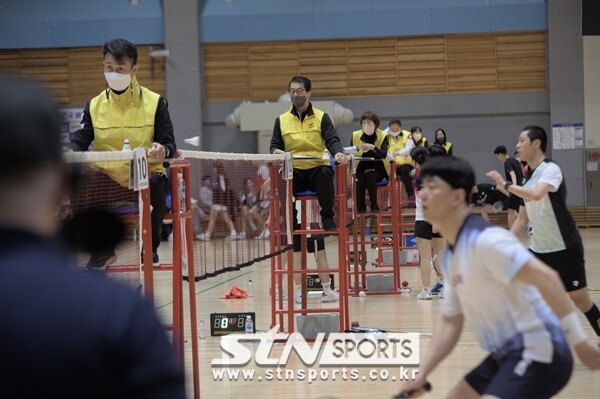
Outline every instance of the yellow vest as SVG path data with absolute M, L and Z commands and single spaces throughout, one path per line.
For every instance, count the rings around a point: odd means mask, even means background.
M 285 113 L 279 116 L 280 125 L 285 151 L 290 153 L 294 156 L 306 156 L 322 158 L 326 149 L 326 145 L 321 132 L 321 123 L 324 112 L 312 106 L 313 115 L 305 115 L 304 121 L 301 122 L 297 116 L 291 113 L 291 108 Z M 293 160 L 293 168 L 304 170 L 320 166 L 329 166 L 330 162 L 329 158 L 326 160 Z
M 375 133 L 376 135 L 376 139 L 374 144 L 376 147 L 381 149 L 382 144 L 386 138 L 386 133 L 378 128 Z M 352 146 L 359 146 L 365 143 L 360 139 L 363 134 L 363 130 L 358 130 L 353 132 L 352 137 Z M 383 162 L 386 172 L 389 179 L 390 173 L 390 162 L 386 158 Z M 363 156 L 363 152 L 359 148 L 355 153 L 355 155 L 360 157 Z M 355 161 L 355 165 L 359 165 L 357 164 L 361 161 Z
M 389 146 L 388 153 L 395 153 L 401 150 L 405 147 L 407 141 L 410 136 L 410 132 L 403 130 L 395 137 L 388 133 Z M 396 156 L 395 160 L 397 166 L 406 165 L 414 165 L 411 158 L 409 153 L 407 156 Z
M 414 148 L 419 147 L 421 147 L 428 148 L 427 141 L 428 140 L 424 137 L 423 137 L 420 144 L 415 144 Z M 413 140 L 414 142 L 414 139 Z
M 154 140 L 155 118 L 160 96 L 144 87 L 140 86 L 136 78 L 134 78 L 131 85 L 124 94 L 116 95 L 112 90 L 107 89 L 91 100 L 89 109 L 94 131 L 94 143 L 91 151 L 122 151 L 124 140 L 128 139 L 132 149 L 139 147 L 150 148 Z M 114 180 L 124 187 L 128 187 L 129 175 L 129 163 L 103 162 L 96 165 Z M 156 162 L 149 160 L 152 172 L 166 174 L 162 161 Z
M 446 141 L 446 143 L 442 146 L 446 149 L 447 154 L 452 146 L 452 142 Z

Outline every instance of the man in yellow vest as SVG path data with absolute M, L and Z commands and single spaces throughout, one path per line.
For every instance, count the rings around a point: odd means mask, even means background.
M 83 127 L 75 133 L 70 145 L 71 149 L 77 151 L 120 151 L 127 139 L 131 148 L 143 147 L 147 149 L 148 160 L 151 165 L 150 185 L 152 213 L 152 235 L 153 265 L 159 266 L 157 250 L 160 243 L 160 232 L 166 205 L 167 180 L 163 161 L 175 154 L 176 146 L 167 102 L 165 98 L 139 85 L 136 76 L 139 66 L 137 62 L 138 55 L 136 45 L 124 39 L 114 39 L 104 44 L 103 49 L 105 79 L 109 87 L 88 102 L 84 110 L 82 123 Z M 128 198 L 135 198 L 135 194 L 128 190 L 129 174 L 120 172 L 118 167 L 104 167 L 105 177 L 103 184 L 112 185 L 110 189 L 103 185 L 102 193 L 89 195 L 96 200 L 107 192 L 120 191 L 119 199 Z M 102 270 L 117 259 L 113 250 L 106 253 L 93 254 L 87 267 Z M 94 206 L 109 205 L 92 201 Z
M 322 159 L 327 149 L 337 163 L 347 163 L 347 159 L 343 152 L 343 148 L 337 135 L 333 124 L 328 114 L 314 107 L 310 102 L 312 82 L 304 76 L 293 76 L 288 85 L 288 91 L 291 97 L 292 107 L 285 113 L 279 116 L 275 122 L 270 148 L 271 153 L 278 154 L 289 152 L 295 157 L 301 156 L 313 158 L 303 160 L 297 159 L 293 160 L 293 190 L 294 194 L 308 190 L 316 192 L 320 210 L 323 230 L 334 230 L 338 228 L 334 218 L 334 188 L 333 179 L 334 175 L 329 158 Z M 320 273 L 320 278 L 323 285 L 323 302 L 332 302 L 338 300 L 338 294 L 332 290 L 329 280 L 329 273 Z M 299 236 L 294 235 L 294 265 L 297 269 L 300 265 L 299 254 L 301 249 Z M 300 290 L 298 286 L 294 295 L 296 303 L 300 303 Z M 294 228 L 298 226 L 297 211 L 294 205 Z M 301 283 L 295 278 L 297 284 Z
M 333 124 L 328 114 L 314 107 L 310 102 L 311 94 L 311 81 L 303 76 L 296 76 L 291 79 L 288 88 L 292 103 L 291 109 L 277 118 L 275 122 L 270 148 L 271 153 L 278 154 L 289 152 L 294 156 L 314 157 L 320 159 L 306 160 L 295 159 L 293 162 L 294 174 L 293 178 L 294 194 L 306 190 L 315 191 L 321 210 L 322 225 L 325 230 L 333 230 L 337 228 L 333 213 L 334 199 L 333 171 L 329 159 L 322 160 L 325 150 L 334 156 L 335 162 L 340 163 L 346 163 L 347 159 L 343 152 L 343 148 L 337 135 Z

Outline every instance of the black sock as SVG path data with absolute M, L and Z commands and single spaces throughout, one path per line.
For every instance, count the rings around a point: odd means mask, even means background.
M 594 330 L 597 336 L 600 336 L 600 311 L 598 307 L 594 304 L 593 304 L 592 308 L 586 312 L 584 313 L 590 324 Z

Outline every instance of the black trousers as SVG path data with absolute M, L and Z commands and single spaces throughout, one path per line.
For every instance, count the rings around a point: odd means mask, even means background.
M 411 170 L 415 168 L 411 165 L 404 164 L 406 165 L 401 165 L 397 167 L 397 174 L 402 181 L 408 197 L 414 197 L 414 189 L 412 185 L 412 178 L 410 175 Z
M 115 203 L 123 202 L 128 203 L 134 208 L 130 212 L 137 212 L 138 198 L 138 193 L 122 186 L 101 171 L 90 169 L 85 172 L 86 179 L 81 187 L 76 192 L 71 195 L 72 210 L 74 214 L 95 208 L 111 209 Z M 152 208 L 151 217 L 152 243 L 153 251 L 156 251 L 160 243 L 160 233 L 162 226 L 162 222 L 166 209 L 166 199 L 167 179 L 165 175 L 156 173 L 152 173 L 149 180 L 150 192 L 150 200 Z
M 374 170 L 369 171 L 357 171 L 356 176 L 357 181 L 356 188 L 356 192 L 357 210 L 362 211 L 366 210 L 366 191 L 368 190 L 371 208 L 371 210 L 378 209 L 377 184 L 383 177 L 380 171 Z
M 330 166 L 319 166 L 314 168 L 302 170 L 303 169 L 293 169 L 293 190 L 294 194 L 308 190 L 316 192 L 318 202 L 321 209 L 320 213 L 322 218 L 333 217 L 334 197 L 335 193 L 333 180 L 334 176 L 334 172 Z M 296 208 L 294 206 L 294 225 L 298 224 Z
M 162 227 L 164 215 L 166 210 L 166 195 L 168 182 L 166 176 L 156 173 L 152 173 L 149 181 L 150 191 L 150 199 L 152 210 L 151 215 L 152 245 L 153 251 L 155 253 L 161 242 L 161 235 L 160 235 Z

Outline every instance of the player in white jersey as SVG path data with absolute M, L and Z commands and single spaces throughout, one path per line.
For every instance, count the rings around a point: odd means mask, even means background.
M 437 324 L 429 352 L 420 365 L 420 371 L 416 379 L 402 385 L 403 392 L 416 391 L 413 398 L 421 395 L 428 376 L 451 351 L 458 341 L 465 321 L 481 346 L 489 355 L 454 387 L 446 397 L 452 399 L 491 398 L 518 399 L 539 399 L 552 397 L 566 385 L 572 372 L 573 362 L 569 347 L 570 343 L 583 363 L 591 369 L 600 369 L 600 348 L 587 339 L 573 306 L 562 285 L 558 274 L 528 251 L 513 234 L 470 213 L 468 201 L 475 179 L 473 169 L 466 161 L 450 157 L 440 157 L 427 160 L 421 171 L 423 186 L 420 194 L 425 217 L 439 228 L 440 233 L 448 240 L 449 248 L 444 255 L 443 265 L 445 300 L 442 304 L 441 319 Z
M 521 132 L 517 146 L 517 151 L 520 159 L 528 163 L 529 173 L 525 184 L 521 187 L 506 182 L 498 172 L 494 171 L 487 173 L 499 186 L 503 186 L 510 192 L 524 199 L 525 206 L 521 206 L 518 217 L 510 230 L 517 235 L 523 232 L 529 221 L 533 228 L 530 250 L 540 259 L 558 272 L 569 295 L 579 310 L 585 315 L 597 336 L 600 336 L 600 310 L 591 300 L 587 286 L 583 244 L 575 223 L 566 206 L 566 187 L 560 167 L 555 163 L 547 159 L 545 153 L 547 142 L 546 132 L 539 126 L 528 126 Z

